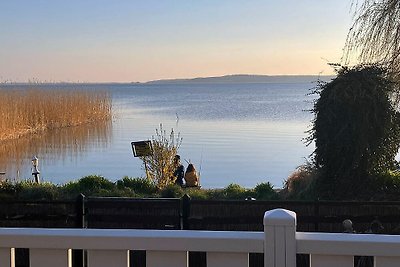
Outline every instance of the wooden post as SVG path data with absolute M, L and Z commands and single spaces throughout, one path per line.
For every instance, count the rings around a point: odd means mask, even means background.
M 77 198 L 76 203 L 76 228 L 86 228 L 85 203 L 85 195 L 81 193 Z M 84 267 L 86 264 L 86 252 L 83 250 L 73 250 L 72 254 L 73 266 L 76 267 Z
M 296 267 L 296 213 L 283 209 L 275 209 L 266 212 L 264 216 L 264 231 L 265 235 L 264 254 L 264 267 Z
M 181 230 L 189 230 L 189 224 L 188 219 L 190 215 L 190 200 L 191 200 L 189 195 L 185 194 L 181 199 Z

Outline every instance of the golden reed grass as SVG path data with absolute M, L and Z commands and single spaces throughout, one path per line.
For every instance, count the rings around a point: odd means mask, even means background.
M 59 161 L 64 161 L 69 158 L 77 160 L 89 149 L 93 147 L 104 149 L 108 146 L 111 141 L 112 133 L 112 126 L 110 120 L 101 120 L 89 124 L 75 127 L 55 129 L 42 132 L 41 134 L 27 135 L 21 137 L 17 139 L 8 140 L 0 143 L 0 171 L 6 172 L 6 176 L 0 176 L 0 181 L 6 177 L 12 181 L 18 181 L 26 178 L 30 176 L 31 159 L 33 155 L 36 155 L 49 164 L 55 164 Z M 68 177 L 71 178 L 78 178 L 76 177 Z
M 106 92 L 92 91 L 64 90 L 53 90 L 35 89 L 19 90 L 14 89 L 10 90 L 0 90 L 0 141 L 18 138 L 25 135 L 51 129 L 56 129 L 86 124 L 102 120 L 109 120 L 112 116 L 111 111 L 112 103 L 110 95 Z

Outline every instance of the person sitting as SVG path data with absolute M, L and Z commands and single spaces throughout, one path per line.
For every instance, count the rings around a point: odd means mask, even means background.
M 173 176 L 174 174 L 175 180 L 175 184 L 176 184 L 182 187 L 183 186 L 184 172 L 184 166 L 181 164 L 180 159 L 180 155 L 176 155 L 174 158 L 174 162 L 175 170 Z
M 199 178 L 196 170 L 193 164 L 191 163 L 190 163 L 187 168 L 186 171 L 184 179 L 185 179 L 186 183 L 186 187 L 198 187 L 199 185 Z

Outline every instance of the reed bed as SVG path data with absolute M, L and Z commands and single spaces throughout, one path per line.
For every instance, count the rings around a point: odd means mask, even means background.
M 38 89 L 14 90 L 0 90 L 0 141 L 18 138 L 25 135 L 40 132 L 51 129 L 56 129 L 75 126 L 91 123 L 101 120 L 107 120 L 111 119 L 112 115 L 111 111 L 112 103 L 110 95 L 106 92 L 92 91 L 64 90 L 50 90 Z

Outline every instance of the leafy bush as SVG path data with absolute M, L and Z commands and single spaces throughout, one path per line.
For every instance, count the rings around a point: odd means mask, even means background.
M 246 189 L 237 184 L 231 183 L 233 184 L 229 184 L 226 188 L 224 188 L 223 192 L 222 192 L 225 199 L 230 199 L 243 200 L 249 197 L 249 191 Z
M 0 181 L 0 199 L 11 199 L 15 197 L 16 193 L 16 189 L 14 184 L 7 180 L 3 181 Z
M 139 194 L 148 195 L 152 195 L 156 193 L 157 192 L 157 188 L 153 182 L 147 179 L 141 178 L 132 178 L 125 176 L 122 180 L 118 180 L 116 184 L 118 189 L 128 188 L 132 190 L 136 193 Z
M 160 192 L 160 196 L 164 198 L 181 198 L 184 194 L 185 193 L 183 189 L 178 185 L 172 184 L 173 185 L 168 185 L 163 188 Z
M 115 188 L 115 184 L 105 178 L 101 176 L 94 175 L 90 175 L 82 178 L 77 181 L 73 181 L 66 184 L 62 187 L 63 192 L 64 190 L 64 195 L 72 196 L 76 196 L 82 193 L 86 195 L 97 195 L 102 192 L 109 191 L 113 192 Z
M 278 193 L 274 190 L 273 185 L 269 182 L 265 182 L 267 183 L 263 183 L 257 184 L 253 191 L 254 191 L 254 196 L 256 200 L 275 200 L 279 198 L 279 197 Z
M 205 189 L 191 188 L 187 188 L 183 191 L 185 191 L 185 193 L 189 195 L 191 199 L 200 200 L 205 200 L 210 199 L 209 190 Z
M 23 182 L 17 183 L 15 187 L 17 188 L 17 195 L 19 199 L 24 200 L 55 200 L 59 198 L 59 191 L 57 186 L 53 184 L 49 183 L 44 183 L 38 184 L 34 182 L 29 181 L 25 181 Z
M 311 165 L 307 164 L 308 165 L 303 165 L 299 167 L 289 176 L 285 182 L 283 190 L 281 192 L 284 198 L 291 199 L 311 200 L 315 199 L 314 185 L 317 176 L 317 172 L 315 168 Z
M 398 201 L 400 193 L 400 171 L 389 171 L 379 175 L 372 178 L 369 183 L 364 185 L 363 196 L 362 194 L 362 199 L 368 200 L 381 201 Z

